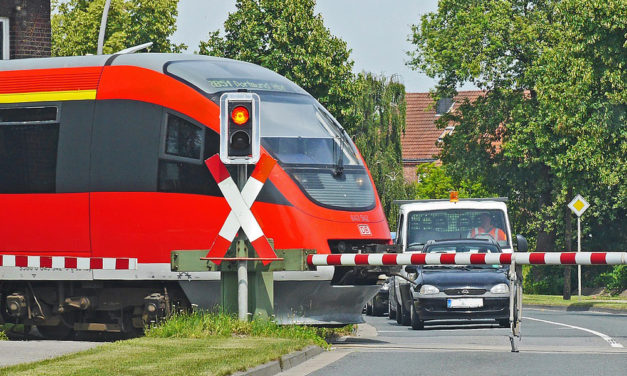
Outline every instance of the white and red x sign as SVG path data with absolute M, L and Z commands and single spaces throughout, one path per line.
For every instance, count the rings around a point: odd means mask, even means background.
M 221 258 L 225 256 L 239 229 L 242 228 L 260 258 L 269 259 L 277 257 L 269 243 L 256 219 L 250 209 L 261 190 L 277 161 L 267 154 L 263 154 L 241 192 L 217 154 L 204 161 L 217 183 L 228 204 L 232 209 L 223 225 L 206 257 L 211 258 Z M 264 265 L 270 264 L 271 260 L 261 260 Z M 213 260 L 215 264 L 220 264 L 221 260 Z

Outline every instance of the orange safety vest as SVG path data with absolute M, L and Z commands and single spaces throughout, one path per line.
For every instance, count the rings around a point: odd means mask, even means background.
M 486 230 L 480 227 L 475 227 L 475 228 L 471 230 L 470 237 L 475 237 L 480 234 L 488 234 L 498 241 L 503 241 L 507 240 L 507 238 L 503 230 L 502 230 L 498 228 L 494 227 L 489 231 L 484 231 Z

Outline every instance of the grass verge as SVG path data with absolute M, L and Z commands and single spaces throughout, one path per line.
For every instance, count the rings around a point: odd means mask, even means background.
M 296 339 L 251 337 L 207 338 L 198 339 L 182 338 L 150 338 L 145 337 L 110 343 L 85 351 L 48 360 L 8 367 L 0 369 L 0 375 L 22 376 L 31 375 L 135 375 L 225 375 L 264 363 L 311 344 L 310 340 Z
M 627 310 L 627 300 L 621 297 L 591 296 L 583 296 L 580 298 L 575 295 L 571 297 L 571 300 L 564 300 L 560 295 L 537 295 L 523 294 L 523 304 L 554 306 L 562 306 L 570 308 L 574 310 L 579 309 L 584 310 L 588 308 L 601 308 L 619 310 Z
M 32 363 L 0 368 L 0 375 L 131 375 L 135 376 L 163 374 L 168 375 L 225 375 L 259 365 L 310 345 L 328 346 L 325 338 L 348 334 L 352 331 L 353 326 L 334 329 L 297 326 L 280 326 L 269 320 L 255 320 L 243 323 L 238 321 L 235 316 L 195 312 L 194 313 L 177 315 L 162 323 L 147 330 L 145 337 L 105 344 L 89 350 L 56 358 Z

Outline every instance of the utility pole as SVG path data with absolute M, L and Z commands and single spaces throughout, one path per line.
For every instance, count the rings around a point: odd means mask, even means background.
M 109 9 L 111 0 L 106 0 L 105 3 L 102 16 L 99 34 L 97 48 L 97 55 L 102 55 L 103 53 L 103 47 L 106 28 Z

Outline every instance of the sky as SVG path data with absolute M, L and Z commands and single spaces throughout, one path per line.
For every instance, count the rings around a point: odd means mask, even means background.
M 410 59 L 406 52 L 412 50 L 412 44 L 408 41 L 412 24 L 417 24 L 422 14 L 437 11 L 437 0 L 317 0 L 315 11 L 321 14 L 325 24 L 332 34 L 344 40 L 352 50 L 351 57 L 354 61 L 354 72 L 365 71 L 388 75 L 397 74 L 405 85 L 407 92 L 426 92 L 435 86 L 435 81 L 422 73 L 412 70 L 404 64 Z M 188 45 L 188 52 L 197 51 L 200 40 L 207 40 L 210 32 L 221 29 L 230 12 L 235 11 L 235 0 L 179 0 L 177 29 L 171 41 Z

